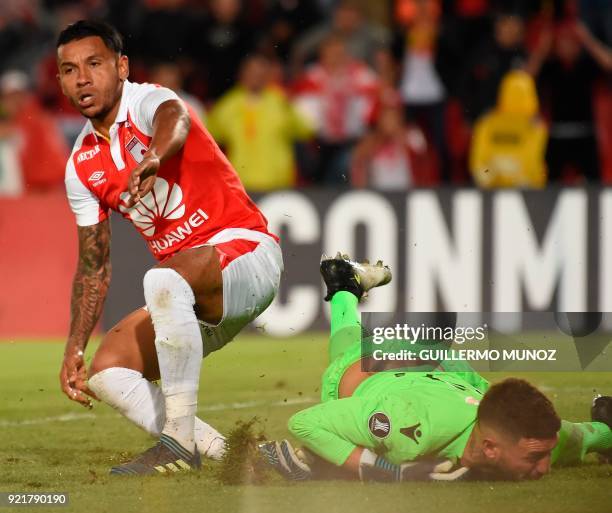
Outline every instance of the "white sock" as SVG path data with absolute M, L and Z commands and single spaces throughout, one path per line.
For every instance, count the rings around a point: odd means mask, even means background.
M 133 423 L 155 437 L 160 436 L 165 423 L 165 412 L 164 397 L 160 388 L 144 378 L 140 372 L 126 368 L 113 367 L 104 370 L 94 375 L 89 381 L 89 386 L 100 399 L 115 409 Z M 197 449 L 202 456 L 215 460 L 220 460 L 225 453 L 225 437 L 211 426 L 200 419 L 195 417 L 194 436 Z
M 193 308 L 195 301 L 192 289 L 183 277 L 174 270 L 165 268 L 157 269 L 148 270 L 144 278 L 144 293 L 146 302 L 155 330 L 155 341 L 161 378 L 161 388 L 165 398 L 166 418 L 162 433 L 171 437 L 188 450 L 193 451 L 195 447 L 194 429 L 201 362 L 203 355 L 202 341 L 198 322 Z

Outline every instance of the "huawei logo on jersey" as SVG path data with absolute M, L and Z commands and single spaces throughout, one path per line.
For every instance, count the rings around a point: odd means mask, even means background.
M 152 191 L 141 199 L 137 204 L 131 207 L 126 206 L 129 197 L 129 193 L 125 192 L 120 195 L 120 199 L 119 210 L 123 213 L 128 214 L 133 223 L 145 236 L 150 237 L 155 233 L 156 227 L 156 222 L 162 219 L 172 220 L 179 219 L 185 214 L 185 206 L 182 202 L 183 198 L 182 190 L 178 184 L 174 184 L 171 188 L 165 179 L 157 177 Z

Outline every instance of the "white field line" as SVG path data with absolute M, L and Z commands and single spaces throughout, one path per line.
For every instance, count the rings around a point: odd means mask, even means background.
M 257 401 L 238 402 L 230 403 L 221 403 L 204 406 L 198 409 L 198 412 L 204 412 L 221 411 L 245 409 L 256 407 L 278 407 L 314 403 L 318 400 L 312 397 L 299 397 L 280 401 L 270 402 L 261 400 Z M 0 420 L 0 427 L 16 427 L 61 422 L 65 422 L 77 420 L 91 419 L 114 416 L 119 416 L 118 414 L 114 415 L 99 415 L 91 413 L 69 413 L 55 416 L 51 416 L 15 421 Z
M 74 420 L 91 419 L 98 417 L 92 413 L 68 413 L 62 415 L 37 418 L 18 421 L 6 421 L 0 420 L 0 427 L 13 427 L 31 425 L 43 424 L 57 422 L 65 422 Z

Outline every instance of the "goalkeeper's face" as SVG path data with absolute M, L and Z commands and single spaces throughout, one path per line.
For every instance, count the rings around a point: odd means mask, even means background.
M 495 468 L 506 478 L 514 480 L 534 480 L 539 479 L 550 471 L 552 450 L 557 445 L 557 437 L 550 439 L 520 438 L 517 440 L 501 434 L 495 441 L 490 440 L 489 450 L 485 449 L 485 453 Z

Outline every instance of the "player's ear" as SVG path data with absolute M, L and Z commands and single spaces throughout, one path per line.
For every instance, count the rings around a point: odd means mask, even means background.
M 500 455 L 500 450 L 501 450 L 500 446 L 494 439 L 490 438 L 484 438 L 482 444 L 482 450 L 484 455 L 486 459 L 492 462 L 498 460 Z
M 129 58 L 125 55 L 120 55 L 117 64 L 119 77 L 122 82 L 128 79 L 129 73 Z

